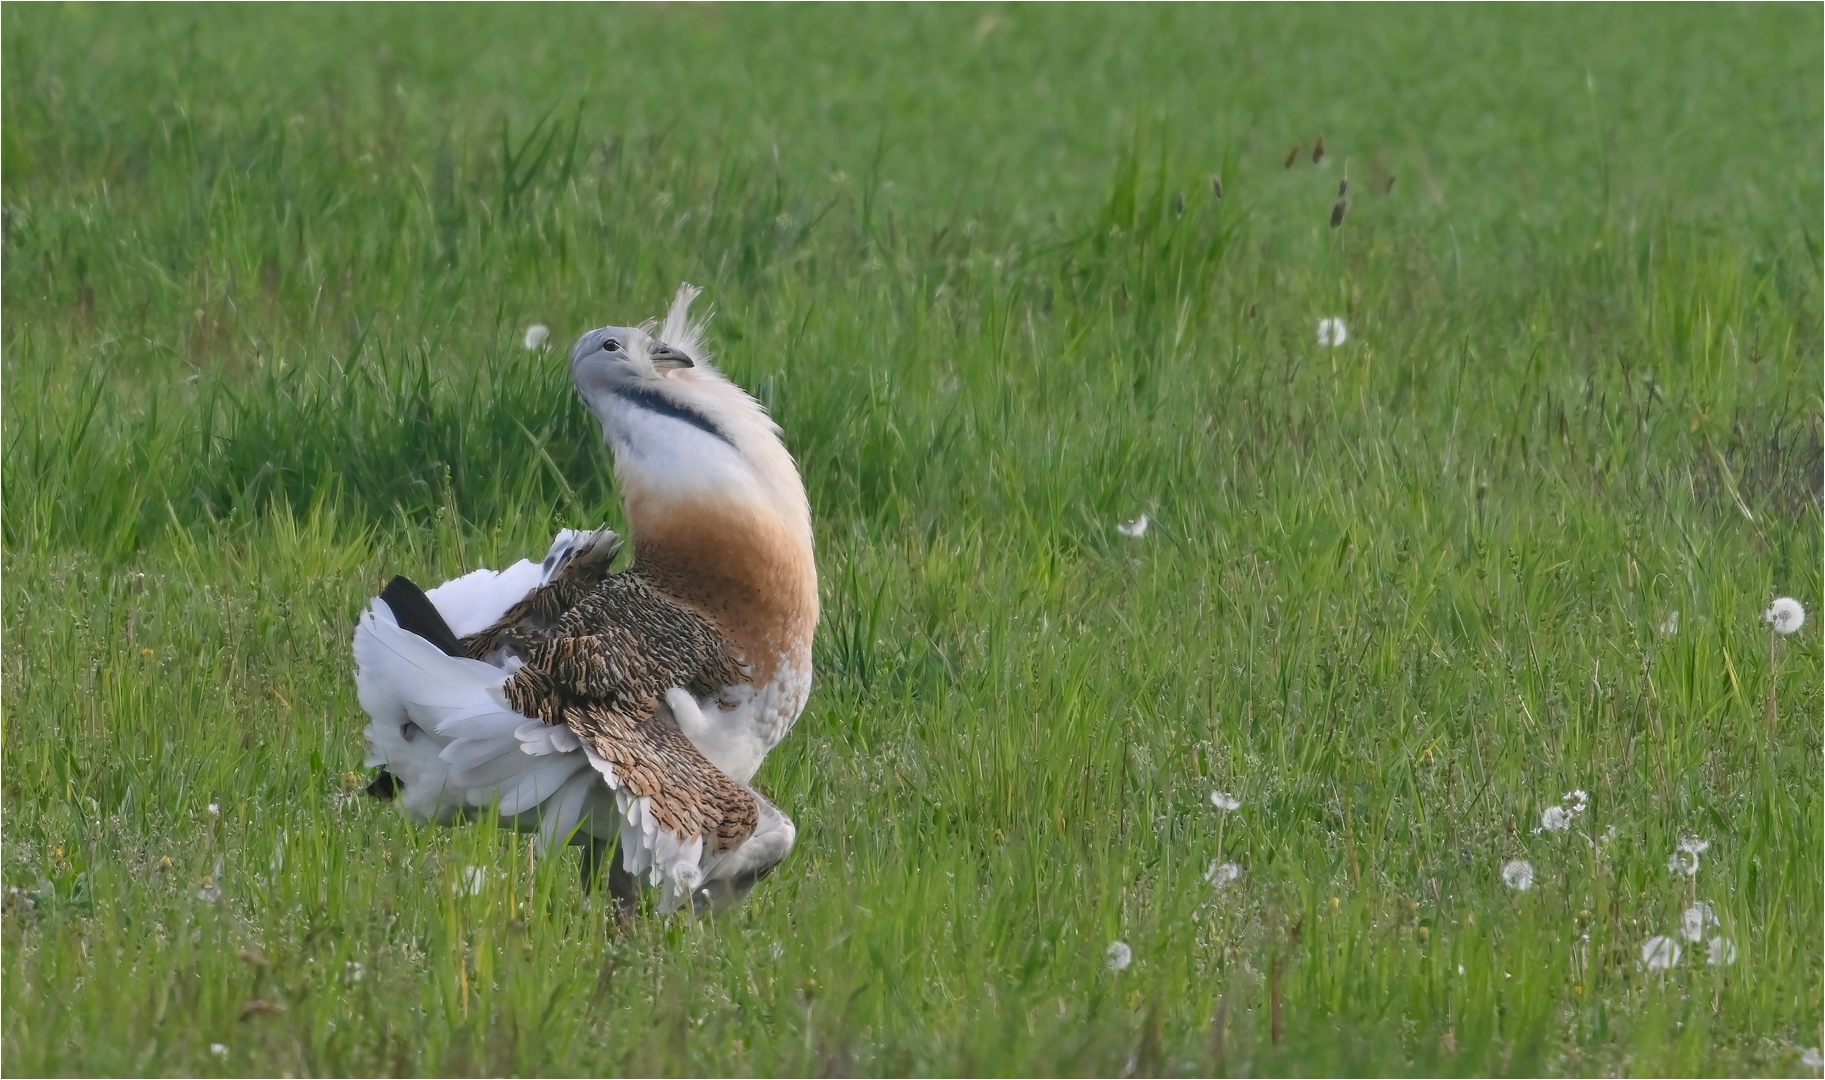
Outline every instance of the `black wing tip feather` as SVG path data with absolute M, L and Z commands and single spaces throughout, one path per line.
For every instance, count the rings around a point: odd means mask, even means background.
M 382 591 L 380 598 L 391 609 L 400 628 L 424 638 L 450 657 L 467 657 L 466 653 L 444 618 L 420 588 L 404 576 L 395 576 Z

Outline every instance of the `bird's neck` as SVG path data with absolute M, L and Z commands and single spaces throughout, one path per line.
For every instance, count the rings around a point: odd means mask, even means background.
M 663 593 L 697 610 L 725 629 L 757 683 L 769 677 L 779 663 L 808 664 L 810 644 L 818 617 L 818 592 L 808 522 L 786 521 L 764 504 L 746 500 L 673 499 L 660 492 L 628 491 L 627 504 L 635 555 L 634 570 Z

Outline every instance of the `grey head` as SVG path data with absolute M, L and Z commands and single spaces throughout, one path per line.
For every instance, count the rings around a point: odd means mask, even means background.
M 697 368 L 691 356 L 637 327 L 603 327 L 584 334 L 575 345 L 571 359 L 572 381 L 581 399 L 603 425 L 605 438 L 613 445 L 627 437 L 635 417 L 662 418 L 687 424 L 726 443 L 731 441 L 705 408 L 698 386 L 691 380 L 674 378 L 674 373 Z

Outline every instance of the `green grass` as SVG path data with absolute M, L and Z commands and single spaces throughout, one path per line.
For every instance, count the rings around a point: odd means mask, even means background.
M 466 1073 L 1792 1073 L 1821 1036 L 1825 826 L 1821 819 L 1821 16 L 1818 8 L 145 8 L 7 6 L 3 61 L 4 1002 L 0 1063 L 9 1074 Z M 826 605 L 812 703 L 757 780 L 800 824 L 799 849 L 743 908 L 713 921 L 644 919 L 621 933 L 579 904 L 573 853 L 543 860 L 492 826 L 424 830 L 353 792 L 363 750 L 348 647 L 354 613 L 392 572 L 427 581 L 541 550 L 554 526 L 621 521 L 604 448 L 568 388 L 562 351 L 586 327 L 647 318 L 683 279 L 707 287 L 722 365 L 774 409 L 806 474 Z M 1642 971 L 1640 948 L 1698 898 L 1714 904 L 1739 961 Z M 1569 836 L 1535 835 L 1541 811 L 1578 786 L 1591 804 Z M 1758 617 L 1774 595 L 1800 597 L 1814 619 L 1776 643 Z M 1693 879 L 1666 868 L 1681 835 L 1711 842 Z M 1318 318 L 1348 321 L 1344 348 L 1317 347 Z M 1509 890 L 1500 865 L 1530 859 L 1536 886 Z M 518 338 L 547 322 L 558 352 L 526 353 Z M 1346 168 L 1353 200 L 1341 229 L 1327 225 Z M 1220 891 L 1203 880 L 1215 860 L 1247 871 Z M 1145 511 L 1157 524 L 1133 541 L 1114 526 Z M 470 865 L 488 870 L 478 895 L 454 890 Z M 1103 959 L 1119 939 L 1136 959 L 1118 974 Z

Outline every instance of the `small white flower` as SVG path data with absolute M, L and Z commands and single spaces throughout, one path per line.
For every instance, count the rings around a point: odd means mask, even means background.
M 1213 861 L 1207 870 L 1205 878 L 1211 885 L 1217 888 L 1221 888 L 1241 878 L 1245 871 L 1237 864 L 1232 862 L 1218 863 Z
M 1707 926 L 1719 926 L 1720 922 L 1712 906 L 1705 901 L 1698 901 L 1686 909 L 1682 914 L 1680 936 L 1686 941 L 1695 943 L 1703 940 Z
M 524 347 L 529 351 L 535 351 L 540 349 L 545 345 L 550 333 L 549 328 L 541 324 L 533 324 L 526 329 L 523 341 Z
M 1821 1053 L 1820 1048 L 1806 1048 L 1801 1055 L 1801 1062 L 1803 1066 L 1813 1069 L 1825 1069 L 1825 1053 Z
M 1582 815 L 1588 807 L 1588 794 L 1582 789 L 1575 789 L 1561 797 L 1572 815 Z
M 1658 632 L 1664 635 L 1671 635 L 1677 632 L 1679 625 L 1679 612 L 1675 609 L 1658 626 Z
M 460 875 L 455 887 L 456 894 L 460 896 L 478 895 L 486 885 L 487 873 L 484 867 L 472 865 L 465 868 Z
M 1461 963 L 1457 965 L 1457 972 L 1460 976 L 1465 974 L 1465 966 Z
M 1666 970 L 1679 961 L 1682 951 L 1678 943 L 1671 938 L 1663 935 L 1656 935 L 1644 942 L 1641 951 L 1641 962 L 1648 971 Z
M 365 976 L 365 968 L 363 964 L 357 961 L 350 961 L 345 964 L 343 976 L 344 982 L 349 985 L 362 981 Z
M 217 1043 L 211 1043 L 208 1051 L 213 1055 L 224 1060 L 229 1056 L 229 1049 L 225 1044 Z
M 1317 329 L 1318 344 L 1322 347 L 1338 347 L 1344 344 L 1348 338 L 1348 328 L 1340 317 L 1328 317 L 1320 320 Z
M 207 807 L 207 813 L 212 817 L 220 817 L 220 808 L 219 803 L 211 802 Z
M 1107 964 L 1111 971 L 1120 972 L 1130 967 L 1133 961 L 1133 952 L 1129 945 L 1121 941 L 1115 941 L 1110 944 L 1106 951 Z
M 1551 832 L 1564 832 L 1571 828 L 1573 813 L 1560 806 L 1550 806 L 1541 815 L 1541 827 L 1536 832 L 1542 831 Z
M 1530 889 L 1534 881 L 1533 869 L 1528 861 L 1517 859 L 1504 864 L 1501 871 L 1504 882 L 1510 887 L 1522 891 Z
M 1806 616 L 1805 611 L 1800 602 L 1790 597 L 1782 597 L 1775 600 L 1763 615 L 1764 621 L 1768 622 L 1776 632 L 1782 635 L 1789 635 L 1799 630 L 1804 624 Z
M 1223 791 L 1213 791 L 1210 796 L 1212 805 L 1222 810 L 1231 811 L 1239 809 L 1242 804 L 1241 799 Z
M 1117 525 L 1117 532 L 1126 537 L 1136 539 L 1143 537 L 1146 533 L 1150 524 L 1150 517 L 1144 513 L 1137 518 Z
M 1730 939 L 1718 936 L 1714 936 L 1709 942 L 1707 948 L 1707 963 L 1712 966 L 1726 966 L 1734 963 L 1738 955 L 1738 949 Z

